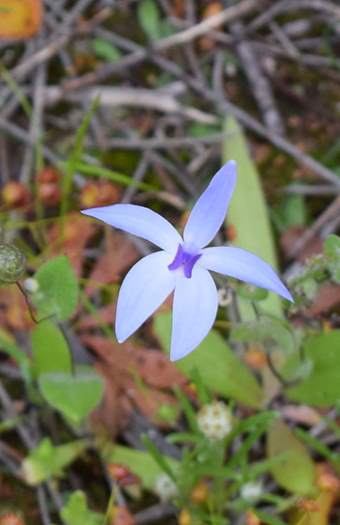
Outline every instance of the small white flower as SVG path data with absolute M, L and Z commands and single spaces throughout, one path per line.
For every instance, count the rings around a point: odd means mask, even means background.
M 260 497 L 262 493 L 263 489 L 262 484 L 259 482 L 250 481 L 242 485 L 240 492 L 241 497 L 246 501 L 249 503 L 255 503 Z
M 27 278 L 24 282 L 24 286 L 26 291 L 29 293 L 33 294 L 37 292 L 39 288 L 39 283 L 36 279 L 32 278 Z
M 166 474 L 161 474 L 156 479 L 154 487 L 154 491 L 163 502 L 169 501 L 176 497 L 178 493 L 177 487 L 170 477 Z
M 228 435 L 232 428 L 232 415 L 229 409 L 225 403 L 218 401 L 214 401 L 212 404 L 204 405 L 197 415 L 197 423 L 202 433 L 212 440 L 218 440 L 222 439 Z

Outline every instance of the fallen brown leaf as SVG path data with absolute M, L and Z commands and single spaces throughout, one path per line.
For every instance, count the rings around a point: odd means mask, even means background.
M 0 39 L 3 38 L 24 39 L 32 37 L 38 32 L 42 22 L 43 9 L 41 0 L 0 0 Z
M 0 321 L 2 327 L 14 330 L 28 330 L 34 324 L 30 316 L 29 310 L 23 295 L 15 285 L 8 285 L 8 286 L 0 288 Z
M 292 405 L 287 405 L 282 407 L 281 412 L 283 416 L 288 420 L 297 423 L 303 424 L 311 427 L 318 424 L 321 419 L 321 415 L 314 409 L 308 406 L 304 405 L 298 405 L 300 406 Z
M 68 256 L 75 271 L 78 276 L 82 274 L 85 252 L 85 248 L 87 244 L 96 231 L 96 226 L 91 220 L 83 216 L 79 213 L 71 213 L 67 215 L 64 226 L 64 231 L 62 231 L 62 223 L 60 222 L 56 223 L 49 229 L 47 237 L 50 245 L 51 255 L 59 255 L 63 253 Z
M 77 324 L 77 328 L 81 330 L 88 330 L 92 329 L 97 328 L 99 324 L 98 321 L 98 316 L 103 324 L 113 324 L 115 317 L 116 304 L 113 302 L 103 307 L 102 307 L 96 311 L 96 316 L 91 314 L 87 315 L 82 315 L 78 323 Z
M 282 250 L 284 254 L 289 254 L 295 243 L 301 236 L 306 230 L 306 228 L 299 226 L 293 226 L 285 231 L 281 236 L 280 243 Z M 314 236 L 306 245 L 302 251 L 298 254 L 297 259 L 300 262 L 304 262 L 308 258 L 321 252 L 322 250 L 323 242 L 320 237 Z
M 333 283 L 326 283 L 321 286 L 315 299 L 312 305 L 306 310 L 306 314 L 313 317 L 328 312 L 339 304 L 340 304 L 340 285 Z
M 98 260 L 94 268 L 89 277 L 90 282 L 85 289 L 85 291 L 89 296 L 97 289 L 99 284 L 108 284 L 118 282 L 121 280 L 122 274 L 138 259 L 138 253 L 136 249 L 126 236 L 118 232 L 110 232 L 107 233 L 105 245 L 105 250 Z
M 92 335 L 83 333 L 80 337 L 83 343 L 88 346 L 96 353 L 100 360 L 97 366 L 99 370 L 105 377 L 107 390 L 106 407 L 110 407 L 107 415 L 105 414 L 105 405 L 98 410 L 104 410 L 100 417 L 101 422 L 111 417 L 111 413 L 116 414 L 121 410 L 128 415 L 132 403 L 136 407 L 149 419 L 156 424 L 166 426 L 165 422 L 160 420 L 159 415 L 160 409 L 165 405 L 175 405 L 176 401 L 172 391 L 173 386 L 177 385 L 184 388 L 188 381 L 159 350 L 151 350 L 129 343 L 119 344 L 103 336 Z M 124 407 L 119 407 L 122 403 Z

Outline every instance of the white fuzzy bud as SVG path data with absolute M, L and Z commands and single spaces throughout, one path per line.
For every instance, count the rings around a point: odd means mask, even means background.
M 177 486 L 175 484 L 169 476 L 165 474 L 162 474 L 157 477 L 154 487 L 154 492 L 157 494 L 161 501 L 165 502 L 174 499 L 178 494 Z
M 260 482 L 254 482 L 250 481 L 242 485 L 240 492 L 241 497 L 246 501 L 251 504 L 257 502 L 261 495 L 263 490 L 262 485 Z
M 213 403 L 204 405 L 198 413 L 197 420 L 198 425 L 202 433 L 212 440 L 218 440 L 222 439 L 228 435 L 232 428 L 232 415 L 229 409 L 225 403 L 218 401 L 214 401 Z
M 29 293 L 33 294 L 37 292 L 39 288 L 39 283 L 36 279 L 32 278 L 27 278 L 24 282 L 24 286 L 26 291 Z

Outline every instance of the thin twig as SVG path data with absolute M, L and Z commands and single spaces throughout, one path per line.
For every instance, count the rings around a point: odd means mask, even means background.
M 261 3 L 266 3 L 266 0 L 242 0 L 242 1 L 209 18 L 187 29 L 153 43 L 152 47 L 149 49 L 140 48 L 116 62 L 104 65 L 98 68 L 97 71 L 89 73 L 80 78 L 65 83 L 64 87 L 65 91 L 87 86 L 100 81 L 108 77 L 129 67 L 133 66 L 147 58 L 150 55 L 167 50 L 178 45 L 190 42 L 196 38 L 204 35 L 212 29 L 217 27 L 224 23 L 234 20 L 242 16 L 259 7 Z
M 167 504 L 157 504 L 140 511 L 134 515 L 134 519 L 135 525 L 147 525 L 154 522 L 160 522 L 166 519 L 175 515 L 176 513 L 176 509 L 173 505 Z
M 125 106 L 141 108 L 148 108 L 169 113 L 177 113 L 195 121 L 206 124 L 213 124 L 217 122 L 216 116 L 204 112 L 193 107 L 184 106 L 172 96 L 161 90 L 152 90 L 137 88 L 116 88 L 104 86 L 97 86 L 91 89 L 79 91 L 76 93 L 65 92 L 60 88 L 56 86 L 51 86 L 45 89 L 46 100 L 48 104 L 54 104 L 62 99 L 68 100 L 77 103 L 85 100 L 89 103 L 95 99 L 99 99 L 99 104 L 103 107 L 120 107 Z
M 307 244 L 328 222 L 332 221 L 339 216 L 340 212 L 340 194 L 326 209 L 306 231 L 299 238 L 294 244 L 292 248 L 289 250 L 288 255 L 290 258 L 294 258 L 304 249 Z
M 52 522 L 49 512 L 48 504 L 46 496 L 44 487 L 43 486 L 39 486 L 36 490 L 38 503 L 39 504 L 40 514 L 43 525 L 50 525 Z
M 340 7 L 326 0 L 281 0 L 270 7 L 250 23 L 247 27 L 247 32 L 257 30 L 269 23 L 275 17 L 280 14 L 292 11 L 298 11 L 306 9 L 320 11 L 328 14 L 337 19 L 340 19 Z
M 224 112 L 232 114 L 243 125 L 260 136 L 266 139 L 280 149 L 292 157 L 298 162 L 314 171 L 319 177 L 324 179 L 340 188 L 340 180 L 333 172 L 311 157 L 307 154 L 302 152 L 294 145 L 284 138 L 268 129 L 251 116 L 244 110 L 227 100 L 216 99 L 216 94 L 213 90 L 207 89 L 196 79 L 187 74 L 175 63 L 162 57 L 150 55 L 150 60 L 166 71 L 172 74 L 185 82 L 197 92 L 217 107 L 218 113 Z M 97 82 L 97 74 L 102 81 L 107 75 L 107 70 L 104 75 L 103 69 L 99 71 L 91 73 L 91 79 L 86 75 L 78 80 L 78 84 L 83 85 L 82 79 L 90 82 Z M 138 52 L 139 60 L 146 56 L 145 50 L 140 46 L 134 43 L 130 43 L 131 47 L 136 50 L 127 57 L 135 56 Z M 121 44 L 127 40 L 120 37 Z M 77 84 L 69 87 L 73 89 Z
M 269 79 L 267 78 L 260 65 L 251 45 L 246 39 L 242 38 L 243 26 L 239 23 L 235 23 L 232 27 L 233 34 L 238 37 L 238 42 L 236 48 L 239 58 L 243 66 L 244 73 L 247 77 L 255 99 L 263 117 L 263 121 L 268 129 L 278 135 L 284 135 L 284 125 L 275 100 Z
M 267 3 L 263 0 L 241 0 L 241 1 L 212 16 L 207 18 L 201 22 L 183 31 L 162 39 L 154 45 L 154 49 L 158 51 L 163 51 L 178 45 L 190 42 L 196 38 L 202 36 L 211 30 L 219 26 L 230 22 L 245 15 L 250 13 L 252 10 L 261 8 L 261 3 L 263 7 Z

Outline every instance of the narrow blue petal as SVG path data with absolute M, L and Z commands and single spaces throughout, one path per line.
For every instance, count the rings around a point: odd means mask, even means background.
M 171 343 L 170 359 L 174 361 L 184 357 L 196 348 L 206 336 L 210 330 L 215 320 L 218 306 L 218 298 L 215 284 L 209 272 L 195 264 L 191 278 L 179 277 L 176 284 L 173 305 L 172 338 Z
M 282 282 L 270 265 L 255 255 L 243 249 L 232 247 L 211 247 L 203 250 L 202 255 L 198 263 L 205 268 L 246 282 L 253 285 L 263 288 L 276 293 L 294 303 L 294 301 L 289 291 Z
M 172 253 L 176 251 L 179 243 L 183 242 L 180 235 L 168 221 L 155 212 L 145 207 L 131 204 L 116 204 L 108 206 L 89 209 L 81 211 L 84 214 L 96 218 L 110 225 L 147 240 L 163 249 Z
M 164 251 L 154 253 L 143 258 L 133 266 L 127 274 L 122 284 L 120 289 L 117 303 L 115 328 L 117 340 L 123 342 L 144 323 L 165 300 L 175 288 L 176 276 L 167 267 L 171 261 L 171 256 Z
M 194 206 L 192 210 L 184 230 L 184 241 L 189 244 L 193 243 L 197 248 L 201 248 L 209 244 L 216 235 L 224 220 L 228 207 L 236 182 L 237 174 L 235 161 L 229 161 L 215 174 L 207 188 L 202 194 Z

